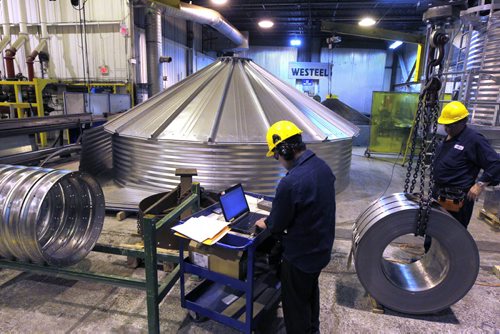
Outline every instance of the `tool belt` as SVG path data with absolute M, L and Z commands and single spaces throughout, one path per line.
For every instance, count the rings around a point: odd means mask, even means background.
M 442 207 L 448 211 L 453 212 L 457 212 L 463 207 L 465 199 L 466 193 L 464 190 L 458 188 L 446 187 L 438 188 L 437 197 L 437 201 Z

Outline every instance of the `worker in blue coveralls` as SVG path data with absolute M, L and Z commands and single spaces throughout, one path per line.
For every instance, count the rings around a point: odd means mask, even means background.
M 287 333 L 319 333 L 320 298 L 318 280 L 321 271 L 330 261 L 334 238 L 336 205 L 335 198 L 335 177 L 328 165 L 311 151 L 307 149 L 301 135 L 302 131 L 291 121 L 280 121 L 270 126 L 266 137 L 269 149 L 267 155 L 276 159 L 288 172 L 278 185 L 270 214 L 266 219 L 259 220 L 256 225 L 261 228 L 269 228 L 271 234 L 281 239 L 283 249 L 280 276 L 282 292 L 282 305 Z
M 456 100 L 447 104 L 443 109 L 437 123 L 444 125 L 447 136 L 437 148 L 433 164 L 433 173 L 435 184 L 434 195 L 450 214 L 466 228 L 470 221 L 472 215 L 474 203 L 487 185 L 497 185 L 500 181 L 500 156 L 491 146 L 485 137 L 467 126 L 469 112 L 463 104 Z M 430 245 L 430 238 L 426 238 L 425 247 L 427 251 Z M 479 173 L 482 168 L 483 174 L 477 179 Z

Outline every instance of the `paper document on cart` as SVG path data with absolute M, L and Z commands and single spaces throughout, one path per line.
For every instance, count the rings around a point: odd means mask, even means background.
M 217 236 L 228 226 L 228 222 L 222 221 L 212 218 L 202 216 L 200 217 L 192 217 L 182 224 L 176 226 L 171 229 L 175 231 L 184 236 L 188 238 L 196 241 L 202 243 L 208 239 L 212 239 Z

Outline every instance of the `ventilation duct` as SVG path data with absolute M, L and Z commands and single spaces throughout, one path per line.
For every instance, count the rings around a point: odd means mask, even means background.
M 160 6 L 165 15 L 195 22 L 201 24 L 209 25 L 210 26 L 225 36 L 234 43 L 236 44 L 236 48 L 248 48 L 248 41 L 243 34 L 232 25 L 219 13 L 211 9 L 186 3 L 180 2 L 178 8 L 161 3 L 157 1 L 153 1 L 155 4 Z

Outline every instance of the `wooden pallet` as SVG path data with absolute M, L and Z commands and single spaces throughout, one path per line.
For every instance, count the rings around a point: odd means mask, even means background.
M 484 209 L 481 209 L 479 213 L 479 218 L 488 224 L 495 228 L 500 229 L 500 219 L 495 215 L 489 212 Z

